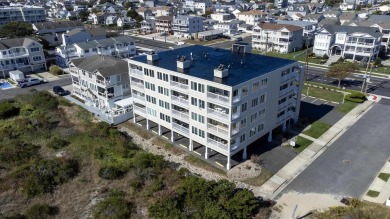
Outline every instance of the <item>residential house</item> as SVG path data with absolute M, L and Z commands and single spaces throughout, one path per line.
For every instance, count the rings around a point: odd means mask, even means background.
M 171 35 L 173 34 L 172 25 L 173 20 L 173 16 L 160 16 L 155 18 L 155 26 L 156 32 L 161 33 L 167 33 L 165 34 Z
M 8 7 L 8 6 L 0 8 L 0 25 L 13 21 L 23 21 L 31 23 L 36 23 L 45 22 L 46 20 L 46 16 L 45 9 L 42 7 L 30 6 L 26 5 L 23 7 Z
M 47 69 L 45 56 L 43 50 L 43 46 L 35 40 L 28 38 L 15 38 L 11 39 L 0 39 L 0 70 L 1 74 L 4 78 L 8 76 L 9 71 L 18 70 L 26 73 L 29 72 L 33 72 L 40 69 Z
M 117 23 L 118 16 L 116 15 L 109 15 L 105 17 L 105 25 L 116 25 Z
M 135 11 L 145 19 L 147 17 L 153 16 L 153 13 L 151 9 L 142 7 L 142 8 L 135 9 L 137 10 Z
M 210 15 L 210 18 L 217 21 L 221 23 L 234 19 L 234 16 L 232 14 L 228 13 L 214 13 Z
M 213 5 L 211 1 L 205 0 L 186 0 L 184 6 L 182 7 L 188 8 L 192 11 L 195 12 L 199 12 L 199 14 L 205 14 L 207 10 L 208 11 L 211 11 Z
M 44 39 L 49 43 L 49 46 L 58 46 L 62 44 L 62 34 L 75 29 L 82 29 L 86 30 L 82 22 L 78 21 L 59 21 L 57 22 L 45 22 L 32 24 L 32 28 L 36 31 L 36 33 Z
M 174 17 L 173 21 L 173 25 L 172 29 L 174 33 L 174 35 L 183 37 L 187 37 L 199 32 L 203 31 L 203 18 L 196 16 L 182 15 L 178 15 Z
M 303 48 L 303 28 L 296 26 L 284 24 L 277 24 L 263 23 L 258 25 L 253 28 L 252 39 L 252 48 L 263 50 L 270 51 L 268 50 L 275 51 L 282 53 L 287 53 L 297 51 Z
M 71 45 L 65 46 L 60 46 L 56 48 L 56 64 L 63 67 L 67 67 L 70 60 L 77 58 L 83 57 L 87 57 L 98 54 L 99 55 L 111 56 L 119 58 L 127 58 L 132 56 L 136 54 L 136 47 L 133 38 L 129 36 L 121 36 L 117 37 L 104 39 L 87 41 L 83 42 L 78 42 Z
M 157 6 L 159 7 L 154 7 L 149 9 L 153 12 L 152 13 L 155 17 L 164 16 L 173 16 L 173 7 L 167 6 Z
M 280 24 L 291 25 L 301 27 L 303 30 L 303 43 L 306 45 L 307 42 L 311 46 L 314 41 L 314 34 L 318 26 L 318 24 L 316 23 L 304 21 L 279 21 L 276 23 Z
M 356 12 L 343 12 L 339 17 L 339 19 L 342 26 L 345 22 L 348 22 L 358 20 L 358 17 Z
M 292 4 L 294 5 L 289 5 L 286 9 L 287 15 L 292 16 L 298 13 L 303 17 L 310 13 L 310 12 L 309 8 L 307 4 Z
M 363 57 L 367 57 L 373 60 L 378 56 L 380 50 L 382 34 L 378 28 L 371 27 L 353 26 L 344 26 L 327 25 L 319 29 L 315 34 L 315 39 L 314 43 L 313 52 L 318 56 L 322 56 L 325 54 L 329 56 L 333 56 L 336 55 L 348 59 L 360 61 Z
M 240 23 L 236 21 L 230 21 L 232 22 L 222 23 L 218 23 L 213 26 L 213 27 L 215 30 L 219 30 L 223 31 L 223 33 L 231 35 L 236 34 L 238 32 L 238 28 Z
M 119 17 L 117 20 L 117 25 L 118 27 L 129 26 L 135 26 L 136 24 L 136 20 L 132 19 L 128 17 Z
M 238 13 L 238 15 L 237 19 L 240 20 L 244 21 L 246 24 L 255 25 L 258 23 L 264 22 L 269 20 L 272 16 L 267 12 L 265 12 L 257 10 L 253 10 L 251 11 L 247 11 Z
M 321 20 L 325 18 L 323 15 L 324 14 L 307 14 L 306 16 L 302 18 L 302 21 L 306 21 L 310 22 L 319 23 Z
M 87 57 L 74 59 L 70 61 L 69 69 L 72 80 L 72 94 L 84 101 L 84 103 L 91 112 L 98 115 L 100 119 L 114 125 L 124 122 L 132 118 L 132 102 L 130 85 L 127 62 L 123 60 L 108 56 L 97 55 Z
M 172 143 L 178 143 L 179 139 L 183 146 L 189 151 L 196 151 L 207 160 L 212 156 L 220 156 L 223 160 L 220 165 L 229 170 L 232 166 L 231 157 L 239 152 L 243 159 L 247 159 L 247 153 L 248 147 L 260 147 L 251 144 L 264 136 L 268 135 L 268 141 L 272 142 L 272 131 L 278 127 L 282 127 L 282 131 L 286 131 L 288 124 L 298 120 L 303 82 L 303 72 L 296 61 L 247 53 L 195 45 L 173 50 L 169 50 L 155 54 L 141 55 L 128 60 L 130 69 L 130 84 L 132 91 L 133 103 L 133 123 L 139 126 L 143 120 L 142 127 L 152 130 L 160 135 L 164 133 L 170 133 L 167 137 Z
M 141 26 L 141 32 L 146 34 L 155 32 L 156 30 L 155 23 L 155 19 L 153 16 L 152 18 L 148 18 L 140 22 Z
M 97 35 L 93 35 L 94 32 L 98 32 L 96 31 L 87 30 L 83 28 L 77 28 L 62 34 L 62 46 L 64 46 L 71 45 L 75 43 L 88 41 L 104 39 L 106 38 L 106 33 L 104 29 L 101 30 L 103 30 L 102 32 L 104 33 Z

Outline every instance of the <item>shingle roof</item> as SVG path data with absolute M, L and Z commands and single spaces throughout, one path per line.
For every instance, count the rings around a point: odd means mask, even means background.
M 27 38 L 14 38 L 12 39 L 6 39 L 0 40 L 0 50 L 3 50 L 15 47 L 19 47 L 23 46 L 26 47 L 33 42 L 39 44 L 37 45 L 42 45 L 40 44 L 34 40 Z
M 91 48 L 95 48 L 99 45 L 113 45 L 117 42 L 134 42 L 133 38 L 129 36 L 119 36 L 119 37 L 103 39 L 99 40 L 93 40 L 93 41 L 74 43 L 83 50 Z
M 76 28 L 70 31 L 65 34 L 67 36 L 72 36 L 81 32 L 85 31 L 85 29 L 80 28 Z
M 371 16 L 367 19 L 370 21 L 374 21 L 372 20 L 386 22 L 390 22 L 390 16 L 386 15 L 369 15 Z
M 357 32 L 364 33 L 368 34 L 375 38 L 383 36 L 383 35 L 379 30 L 379 28 L 371 27 L 356 26 L 332 25 L 326 25 L 322 27 L 324 28 L 329 32 L 333 34 L 334 33 L 338 32 L 355 33 Z
M 361 20 L 359 21 L 352 21 L 346 22 L 342 25 L 351 26 L 353 24 L 357 25 L 355 26 L 360 26 L 369 27 L 376 24 L 377 25 L 385 29 L 390 29 L 390 22 L 385 22 L 373 20 Z
M 296 26 L 285 24 L 276 24 L 266 23 L 262 23 L 258 25 L 260 28 L 268 30 L 279 30 L 285 28 L 290 31 L 293 31 L 302 30 L 302 28 L 298 26 Z
M 47 29 L 55 29 L 60 28 L 73 27 L 77 27 L 84 26 L 82 22 L 80 21 L 61 21 L 57 22 L 48 22 L 38 23 L 34 24 L 35 26 L 38 30 Z
M 173 21 L 173 16 L 161 16 L 154 18 L 157 20 L 172 21 Z
M 101 28 L 92 28 L 88 30 L 91 35 L 94 36 L 106 36 L 107 32 L 105 29 Z
M 269 14 L 268 12 L 264 12 L 259 10 L 250 10 L 252 11 L 248 11 L 237 13 L 240 15 L 256 15 Z
M 71 60 L 71 61 L 76 67 L 84 70 L 90 72 L 98 71 L 102 76 L 107 77 L 114 75 L 122 74 L 124 73 L 128 73 L 128 65 L 126 61 L 112 57 L 108 56 L 95 55 L 93 56 L 76 59 Z

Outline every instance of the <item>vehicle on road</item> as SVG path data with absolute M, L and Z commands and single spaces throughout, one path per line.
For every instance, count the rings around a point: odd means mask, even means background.
M 241 41 L 243 41 L 242 37 L 237 37 L 235 40 L 236 42 Z
M 43 80 L 36 78 L 28 78 L 26 79 L 18 80 L 17 83 L 18 81 L 18 86 L 24 88 L 30 86 L 44 83 L 44 80 Z
M 62 96 L 66 95 L 68 93 L 60 86 L 54 86 L 53 88 L 53 92 L 57 95 Z

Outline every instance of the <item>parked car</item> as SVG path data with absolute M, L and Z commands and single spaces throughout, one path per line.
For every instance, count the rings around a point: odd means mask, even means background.
M 53 92 L 57 95 L 62 96 L 66 95 L 67 92 L 60 86 L 54 86 L 53 88 Z
M 237 37 L 235 40 L 236 42 L 244 40 L 241 38 L 243 37 Z
M 18 80 L 18 86 L 22 87 L 22 88 L 38 84 L 40 84 L 44 83 L 44 81 L 40 79 L 36 78 L 28 78 L 26 79 Z

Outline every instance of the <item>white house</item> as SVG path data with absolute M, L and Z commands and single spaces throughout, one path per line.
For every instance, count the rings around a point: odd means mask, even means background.
M 134 57 L 128 60 L 129 64 L 130 83 L 134 103 L 133 107 L 134 117 L 133 122 L 147 129 L 157 133 L 184 147 L 189 151 L 193 151 L 207 159 L 211 156 L 218 155 L 225 159 L 219 163 L 226 169 L 230 169 L 232 165 L 231 157 L 239 153 L 243 159 L 247 159 L 247 147 L 262 147 L 251 143 L 268 134 L 268 140 L 272 142 L 272 131 L 279 126 L 284 132 L 288 125 L 297 121 L 300 109 L 300 97 L 303 84 L 303 74 L 299 65 L 296 61 L 247 53 L 234 52 L 222 49 L 195 45 L 173 50 L 158 53 Z
M 203 31 L 203 20 L 201 17 L 195 16 L 182 15 L 178 15 L 173 18 L 172 29 L 174 33 L 175 34 L 173 35 L 185 37 L 183 36 L 189 36 L 199 32 Z
M 252 11 L 247 11 L 238 13 L 237 19 L 244 21 L 246 24 L 255 25 L 264 21 L 266 21 L 272 16 L 267 12 L 265 12 L 257 10 L 250 10 Z

